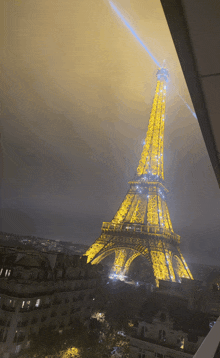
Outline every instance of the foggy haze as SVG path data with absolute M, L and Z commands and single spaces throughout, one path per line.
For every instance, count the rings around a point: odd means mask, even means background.
M 3 15 L 0 62 L 1 131 L 3 162 L 1 189 L 1 205 L 2 231 L 68 241 L 90 245 L 100 234 L 102 222 L 111 220 L 129 188 L 128 181 L 133 178 L 140 156 L 147 129 L 156 83 L 157 67 L 147 53 L 115 14 L 107 1 L 100 0 L 64 1 L 52 0 L 5 0 L 1 5 L 0 11 Z M 167 92 L 164 147 L 164 162 L 165 184 L 169 191 L 167 202 L 174 231 L 181 236 L 181 249 L 187 262 L 216 263 L 220 224 L 220 191 L 207 152 L 198 123 L 178 95 L 177 90 L 188 104 L 193 107 L 160 2 L 159 0 L 137 1 L 116 0 L 115 3 L 145 44 L 161 64 L 165 58 L 170 77 Z

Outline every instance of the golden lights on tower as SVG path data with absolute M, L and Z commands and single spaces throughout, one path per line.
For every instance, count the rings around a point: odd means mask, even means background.
M 157 72 L 157 84 L 144 146 L 134 180 L 129 182 L 130 187 L 123 201 L 111 222 L 102 224 L 102 234 L 88 250 L 85 254 L 88 258 L 88 262 L 98 263 L 111 253 L 115 252 L 115 259 L 112 271 L 117 274 L 127 272 L 131 263 L 137 256 L 141 255 L 145 257 L 151 265 L 156 283 L 158 284 L 159 280 L 179 281 L 183 278 L 193 279 L 192 275 L 183 258 L 179 248 L 180 237 L 174 233 L 166 200 L 166 195 L 168 191 L 164 185 L 163 149 L 166 96 L 166 86 L 169 75 L 166 68 L 162 67 Z

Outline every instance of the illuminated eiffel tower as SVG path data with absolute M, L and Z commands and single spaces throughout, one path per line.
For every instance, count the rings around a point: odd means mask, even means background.
M 164 128 L 166 93 L 166 85 L 169 75 L 166 68 L 162 67 L 157 72 L 157 84 L 145 142 L 135 177 L 130 183 L 130 187 L 122 203 L 111 222 L 103 222 L 101 235 L 86 252 L 87 261 L 95 265 L 114 252 L 115 256 L 112 272 L 116 275 L 127 274 L 132 261 L 139 256 L 145 257 L 150 265 L 157 285 L 159 280 L 163 280 L 177 282 L 181 282 L 181 278 L 193 279 L 192 275 L 181 253 L 179 246 L 180 240 L 180 236 L 174 233 L 166 201 L 166 194 L 168 191 L 164 185 L 163 154 Z

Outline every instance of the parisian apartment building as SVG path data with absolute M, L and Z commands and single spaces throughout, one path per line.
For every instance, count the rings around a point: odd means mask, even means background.
M 193 329 L 192 332 L 189 326 L 187 329 L 176 326 L 172 316 L 171 317 L 167 311 L 160 310 L 155 315 L 151 321 L 144 319 L 139 321 L 136 327 L 133 327 L 133 333 L 130 337 L 130 341 L 132 357 L 137 358 L 192 358 L 204 339 L 204 332 L 201 332 L 201 335 L 194 334 Z
M 215 323 L 220 314 L 220 274 L 214 276 L 206 282 L 199 281 L 185 280 L 181 283 L 176 283 L 161 281 L 160 286 L 145 303 L 138 316 L 130 328 L 128 335 L 130 341 L 131 357 L 136 358 L 192 358 Z
M 90 318 L 96 287 L 100 280 L 100 265 L 91 265 L 86 263 L 86 257 L 74 255 L 67 255 L 63 253 L 47 252 L 41 252 L 34 250 L 23 250 L 10 247 L 0 247 L 0 290 L 1 294 L 0 303 L 0 358 L 10 358 L 15 356 L 23 349 L 30 347 L 30 338 L 33 334 L 37 334 L 41 328 L 49 327 L 62 333 L 62 331 L 71 328 L 72 323 L 77 319 L 83 322 Z

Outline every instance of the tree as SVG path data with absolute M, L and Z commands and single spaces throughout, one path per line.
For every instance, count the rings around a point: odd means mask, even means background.
M 117 349 L 117 357 L 121 357 L 125 358 L 129 357 L 129 343 L 126 337 L 121 336 L 112 328 L 109 325 L 104 319 L 103 323 L 93 318 L 87 328 L 79 322 L 74 322 L 74 328 L 67 331 L 64 331 L 62 335 L 52 329 L 46 328 L 40 331 L 39 335 L 32 337 L 30 349 L 23 351 L 19 354 L 19 358 L 63 358 L 105 358 L 114 357 L 113 351 Z
M 129 341 L 125 335 L 118 334 L 117 330 L 110 326 L 105 319 L 99 323 L 102 325 L 97 325 L 95 329 L 96 333 L 97 340 L 93 342 L 93 344 L 89 347 L 83 351 L 83 358 L 100 358 L 119 357 L 128 358 L 130 349 L 129 348 Z M 94 327 L 93 331 L 94 333 Z M 98 329 L 101 328 L 101 330 Z M 93 325 L 94 326 L 94 322 Z
M 108 306 L 106 304 L 104 311 L 106 316 L 106 320 L 117 330 L 127 329 L 129 321 L 135 318 L 135 317 L 139 312 L 139 306 L 140 308 L 146 299 L 147 295 L 145 288 L 139 287 L 135 287 L 125 284 L 120 284 L 119 289 L 116 288 L 109 296 Z
M 56 358 L 68 358 L 72 357 L 76 358 L 81 357 L 80 349 L 79 347 L 85 342 L 81 340 L 83 335 L 86 341 L 86 329 L 81 326 L 83 325 L 76 325 L 76 330 L 71 329 L 66 331 L 61 335 L 59 332 L 55 331 L 50 327 L 46 327 L 43 329 L 41 329 L 38 335 L 32 335 L 31 340 L 30 348 L 27 350 L 21 351 L 18 358 L 27 358 L 27 354 L 31 358 L 37 358 L 48 357 L 52 356 Z

